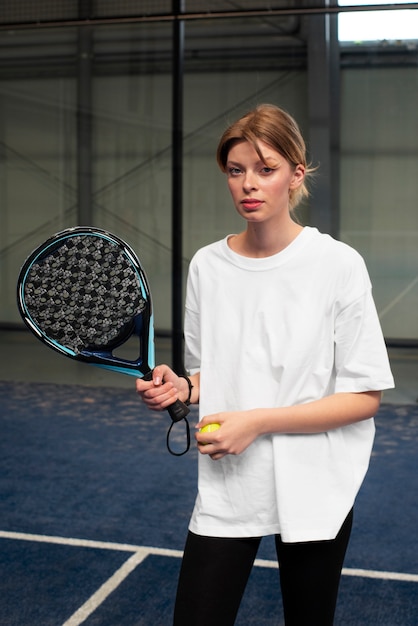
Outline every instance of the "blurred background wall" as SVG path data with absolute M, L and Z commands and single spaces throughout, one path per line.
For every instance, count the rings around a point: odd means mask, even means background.
M 21 326 L 14 297 L 18 270 L 31 250 L 54 232 L 76 224 L 93 225 L 113 231 L 134 246 L 147 270 L 153 293 L 157 333 L 180 332 L 185 278 L 190 258 L 199 247 L 243 228 L 229 198 L 225 181 L 215 162 L 216 143 L 225 127 L 245 111 L 264 101 L 286 108 L 298 120 L 308 144 L 311 162 L 320 167 L 308 202 L 298 210 L 300 219 L 351 244 L 364 256 L 371 275 L 377 305 L 387 343 L 417 345 L 418 341 L 418 5 L 402 13 L 403 22 L 415 20 L 415 37 L 389 39 L 366 30 L 361 40 L 340 37 L 342 19 L 348 16 L 360 25 L 377 10 L 371 5 L 357 13 L 324 0 L 229 1 L 37 0 L 3 0 L 0 7 L 0 325 L 11 328 Z

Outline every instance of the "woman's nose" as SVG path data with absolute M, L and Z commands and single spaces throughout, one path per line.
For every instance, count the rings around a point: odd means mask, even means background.
M 248 171 L 245 175 L 243 182 L 243 189 L 247 192 L 248 192 L 257 188 L 256 181 L 254 174 Z

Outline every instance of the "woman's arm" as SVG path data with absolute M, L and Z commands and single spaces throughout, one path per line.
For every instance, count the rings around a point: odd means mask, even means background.
M 356 393 L 339 393 L 311 402 L 294 406 L 275 408 L 262 408 L 239 412 L 228 412 L 207 416 L 197 424 L 197 428 L 201 428 L 206 424 L 215 422 L 221 424 L 221 429 L 205 434 L 197 433 L 196 438 L 198 442 L 200 452 L 208 454 L 216 460 L 228 454 L 240 454 L 260 435 L 276 433 L 291 434 L 314 434 L 334 429 L 367 419 L 375 415 L 380 405 L 381 394 L 380 390 Z
M 272 433 L 309 434 L 327 431 L 354 423 L 374 416 L 380 406 L 381 394 L 380 390 L 357 393 L 337 393 L 309 403 L 288 407 L 284 407 L 270 412 L 265 409 L 260 409 L 257 418 L 259 422 L 260 434 Z

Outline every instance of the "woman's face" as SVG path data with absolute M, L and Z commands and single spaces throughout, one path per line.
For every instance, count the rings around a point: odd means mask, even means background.
M 305 169 L 302 165 L 291 166 L 282 155 L 263 141 L 258 142 L 264 161 L 260 157 L 252 144 L 245 140 L 234 143 L 229 152 L 226 167 L 229 189 L 235 206 L 239 214 L 249 222 L 259 222 L 289 217 L 289 194 L 291 190 L 297 188 L 303 181 Z

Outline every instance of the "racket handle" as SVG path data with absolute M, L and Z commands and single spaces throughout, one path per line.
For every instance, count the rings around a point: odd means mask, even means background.
M 166 408 L 173 422 L 177 422 L 187 416 L 190 410 L 186 404 L 179 400 L 177 400 Z

